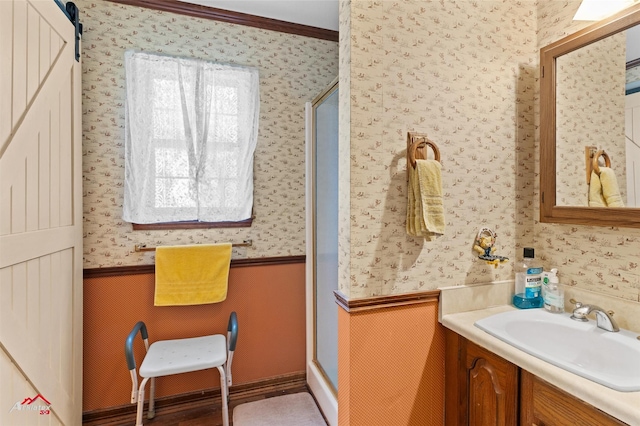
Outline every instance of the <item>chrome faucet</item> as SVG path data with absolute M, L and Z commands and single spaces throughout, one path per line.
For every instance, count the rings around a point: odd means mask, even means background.
M 619 328 L 616 322 L 613 318 L 613 312 L 608 312 L 598 306 L 594 305 L 583 304 L 572 299 L 570 301 L 576 305 L 570 318 L 577 321 L 581 321 L 585 322 L 589 320 L 585 317 L 594 311 L 596 315 L 596 325 L 600 328 L 610 332 L 618 332 Z

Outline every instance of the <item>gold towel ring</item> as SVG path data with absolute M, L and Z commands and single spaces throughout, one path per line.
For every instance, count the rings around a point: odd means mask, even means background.
M 411 165 L 415 170 L 416 164 L 416 151 L 418 148 L 422 148 L 426 146 L 430 146 L 434 152 L 435 158 L 436 161 L 440 162 L 440 153 L 439 149 L 436 144 L 429 140 L 425 138 L 421 140 L 415 142 L 410 146 L 409 151 L 409 160 Z
M 611 166 L 611 162 L 609 157 L 604 150 L 599 150 L 594 156 L 592 160 L 592 168 L 594 172 L 598 175 L 600 175 L 600 171 L 598 161 L 598 160 L 601 155 L 604 159 L 606 168 Z

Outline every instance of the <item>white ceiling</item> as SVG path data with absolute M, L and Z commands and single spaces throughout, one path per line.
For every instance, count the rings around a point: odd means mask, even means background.
M 179 0 L 181 1 L 215 8 L 243 13 L 315 27 L 338 31 L 338 0 Z

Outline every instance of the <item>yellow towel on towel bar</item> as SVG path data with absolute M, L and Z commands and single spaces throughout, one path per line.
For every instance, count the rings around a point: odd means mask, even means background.
M 172 246 L 161 246 L 156 249 L 155 270 L 155 295 L 154 302 L 155 306 L 189 305 L 216 303 L 226 299 L 232 246 L 231 242 L 223 244 Z
M 437 161 L 417 159 L 415 169 L 409 165 L 409 175 L 407 217 L 406 231 L 411 236 L 424 236 L 428 241 L 444 234 L 445 224 L 442 191 L 441 164 Z
M 592 171 L 591 174 L 589 186 L 588 203 L 589 207 L 605 207 L 607 206 L 606 202 L 602 193 L 602 184 L 598 175 L 595 171 Z
M 624 203 L 622 199 L 616 177 L 613 169 L 606 167 L 600 167 L 600 181 L 602 185 L 602 193 L 607 206 L 610 207 L 624 207 Z

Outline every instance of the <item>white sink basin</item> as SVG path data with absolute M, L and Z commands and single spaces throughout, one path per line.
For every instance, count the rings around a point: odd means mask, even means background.
M 610 332 L 597 328 L 594 319 L 587 322 L 580 322 L 570 319 L 570 314 L 554 314 L 541 309 L 527 309 L 511 311 L 493 315 L 475 322 L 476 326 L 497 338 L 529 354 L 583 377 L 618 391 L 627 392 L 640 391 L 640 341 L 634 333 L 622 329 L 618 332 Z

